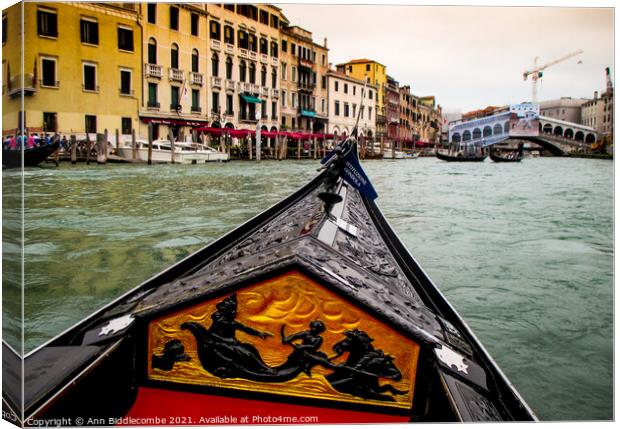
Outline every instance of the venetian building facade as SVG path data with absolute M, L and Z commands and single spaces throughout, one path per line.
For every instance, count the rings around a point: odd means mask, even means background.
M 400 122 L 399 133 L 399 139 L 402 140 L 412 139 L 414 130 L 413 128 L 415 123 L 414 117 L 415 113 L 415 98 L 410 91 L 410 86 L 407 85 L 399 87 Z
M 328 111 L 329 118 L 328 123 L 328 132 L 338 136 L 346 136 L 351 135 L 356 123 L 358 115 L 360 117 L 358 126 L 359 136 L 364 137 L 373 138 L 376 133 L 375 123 L 376 119 L 375 115 L 376 111 L 373 99 L 368 95 L 372 92 L 376 93 L 377 89 L 375 85 L 367 85 L 363 100 L 362 97 L 362 91 L 364 87 L 364 81 L 359 80 L 340 72 L 331 69 L 327 74 L 327 86 L 329 89 L 327 97 Z
M 177 140 L 189 135 L 193 126 L 207 125 L 207 62 L 208 54 L 205 43 L 208 31 L 206 10 L 203 4 L 195 4 L 139 3 L 140 23 L 143 29 L 142 46 L 144 62 L 144 70 L 141 102 L 139 111 L 140 121 L 139 134 L 145 138 L 148 134 L 147 124 L 152 123 L 154 139 L 168 139 L 170 131 Z
M 387 76 L 387 82 L 384 89 L 385 97 L 387 132 L 387 136 L 388 140 L 395 141 L 399 140 L 402 126 L 401 115 L 402 107 L 400 101 L 399 84 L 395 79 L 390 76 Z
M 427 143 L 438 143 L 441 136 L 441 132 L 440 127 L 442 114 L 441 111 L 441 106 L 436 105 L 435 98 L 434 96 L 425 96 L 418 99 L 419 112 L 418 123 L 419 121 L 420 140 Z
M 325 132 L 327 128 L 327 86 L 328 54 L 327 41 L 322 46 L 312 41 L 312 33 L 298 26 L 283 28 L 281 37 L 282 63 L 282 116 L 281 121 L 283 129 L 296 130 L 308 132 Z
M 209 125 L 216 128 L 255 129 L 259 121 L 262 130 L 278 130 L 280 113 L 280 60 L 281 56 L 280 45 L 281 28 L 287 22 L 280 9 L 272 5 L 207 4 L 209 27 L 207 47 L 208 53 L 208 91 Z
M 103 132 L 106 128 L 111 135 L 117 130 L 125 135 L 138 126 L 137 108 L 140 102 L 141 84 L 141 54 L 140 31 L 138 23 L 137 5 L 121 3 L 48 3 L 26 2 L 23 6 L 23 17 L 20 3 L 6 9 L 3 13 L 3 134 L 14 133 L 17 128 L 25 127 L 30 132 L 58 132 L 66 135 Z M 24 35 L 24 69 L 21 70 L 21 41 L 19 35 Z
M 377 138 L 383 138 L 387 137 L 387 126 L 385 106 L 385 86 L 387 82 L 386 66 L 373 60 L 365 59 L 357 59 L 337 65 L 337 70 L 352 76 L 357 79 L 364 80 L 368 78 L 370 83 L 377 87 L 377 93 L 372 96 L 375 101 L 376 119 L 376 134 Z

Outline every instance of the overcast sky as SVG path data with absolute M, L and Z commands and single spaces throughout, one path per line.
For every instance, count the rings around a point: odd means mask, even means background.
M 328 37 L 329 61 L 334 64 L 357 58 L 373 59 L 387 66 L 387 72 L 402 84 L 409 84 L 416 95 L 434 95 L 445 110 L 470 110 L 484 107 L 531 100 L 532 83 L 522 79 L 522 72 L 532 67 L 534 57 L 539 56 L 539 66 L 582 48 L 585 53 L 548 68 L 539 84 L 538 101 L 562 97 L 589 97 L 605 88 L 605 66 L 613 67 L 614 50 L 613 12 L 610 8 L 424 6 L 279 4 L 292 25 L 298 25 L 312 32 L 315 42 L 322 43 L 324 37 Z

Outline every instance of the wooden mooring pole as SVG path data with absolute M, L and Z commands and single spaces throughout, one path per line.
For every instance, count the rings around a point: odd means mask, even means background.
M 137 155 L 136 136 L 135 129 L 132 128 L 131 140 L 132 154 L 132 160 L 136 160 L 137 159 Z
M 72 164 L 76 164 L 77 160 L 77 145 L 76 136 L 71 134 L 70 139 L 70 143 L 71 141 L 70 148 L 70 152 L 71 162 Z
M 151 122 L 149 122 L 148 127 L 148 147 L 147 160 L 147 164 L 150 165 L 152 164 L 152 154 L 153 134 L 153 127 Z

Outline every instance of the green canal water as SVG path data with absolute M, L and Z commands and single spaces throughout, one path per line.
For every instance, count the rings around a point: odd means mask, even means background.
M 364 162 L 364 166 L 379 194 L 378 204 L 400 237 L 465 320 L 541 420 L 592 420 L 613 418 L 613 162 L 597 160 L 544 158 L 528 159 L 519 164 L 473 163 L 445 163 L 431 157 L 414 160 Z M 25 267 L 25 350 L 31 350 L 119 295 L 265 209 L 314 177 L 319 162 L 263 162 L 259 164 L 244 161 L 200 166 L 68 165 L 28 169 L 25 174 Z M 18 172 L 3 172 L 3 337 L 18 350 L 21 333 L 19 321 L 20 225 L 20 182 Z

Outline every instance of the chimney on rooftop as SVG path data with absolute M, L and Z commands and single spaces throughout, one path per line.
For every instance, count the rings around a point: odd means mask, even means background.
M 328 40 L 325 36 L 324 38 L 324 43 L 323 45 L 326 49 L 327 47 L 327 40 Z
M 597 100 L 598 98 L 598 91 L 594 91 L 594 100 Z

